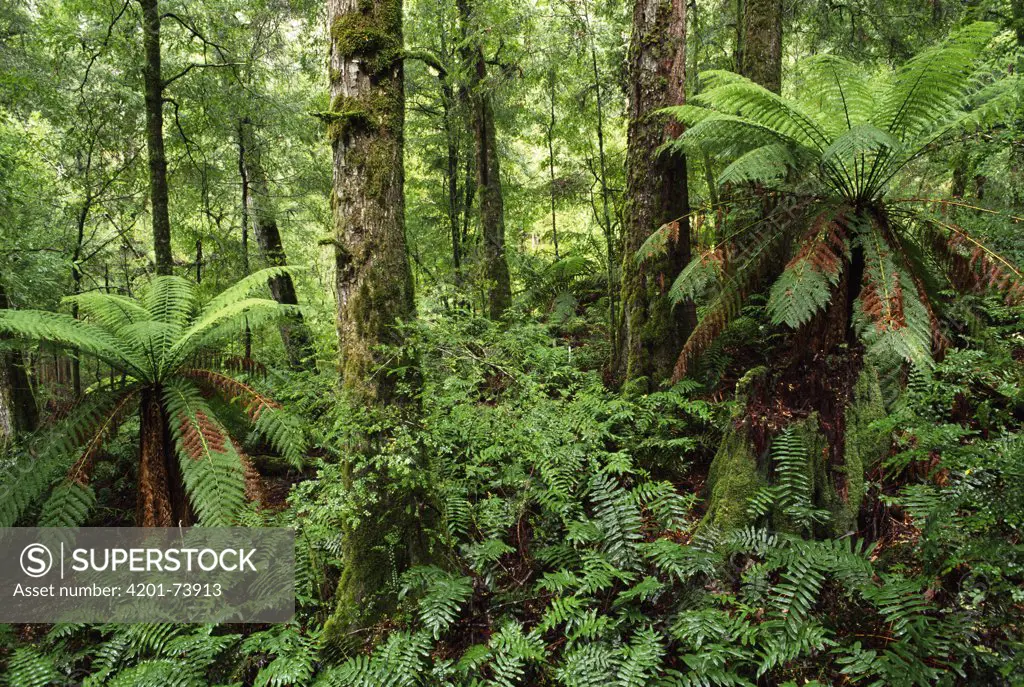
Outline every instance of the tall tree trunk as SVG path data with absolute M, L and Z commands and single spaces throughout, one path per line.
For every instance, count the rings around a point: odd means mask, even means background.
M 459 181 L 459 158 L 458 131 L 453 120 L 455 105 L 453 88 L 446 81 L 442 81 L 442 97 L 444 125 L 447 150 L 446 186 L 448 207 L 447 209 L 452 246 L 452 262 L 455 285 L 462 286 L 462 243 L 461 239 Z
M 549 156 L 548 161 L 549 170 L 551 226 L 555 261 L 559 260 L 559 251 L 556 216 L 555 159 L 554 144 L 554 138 L 556 123 L 556 71 L 552 68 L 548 72 L 550 111 L 549 123 L 547 129 L 547 139 Z
M 415 367 L 415 362 L 384 358 L 379 346 L 402 344 L 402 331 L 394 325 L 414 318 L 413 284 L 404 230 L 403 165 L 404 95 L 402 53 L 402 0 L 326 0 L 331 37 L 330 66 L 332 120 L 328 128 L 333 151 L 333 197 L 337 311 L 341 382 L 346 397 L 369 408 L 412 405 L 393 370 L 398 367 Z M 342 574 L 336 594 L 337 610 L 326 631 L 328 646 L 335 650 L 346 650 L 350 628 L 372 622 L 389 607 L 391 580 L 420 557 L 422 524 L 415 515 L 414 496 L 397 492 L 384 464 L 355 458 L 346 467 L 346 480 L 350 485 L 358 480 L 361 491 L 351 490 L 359 510 L 369 513 L 346 523 L 342 535 Z M 368 436 L 350 453 L 371 457 L 378 449 L 383 437 Z
M 614 282 L 614 268 L 616 257 L 616 239 L 610 213 L 610 195 L 607 179 L 607 165 L 604 130 L 604 107 L 594 31 L 591 26 L 588 5 L 584 3 L 584 16 L 589 36 L 591 62 L 595 99 L 597 141 L 598 145 L 599 179 L 601 189 L 602 211 L 601 227 L 604 234 L 606 247 L 606 271 L 608 310 L 608 328 L 613 360 L 617 360 L 619 348 L 619 334 L 617 320 L 616 286 Z
M 474 135 L 476 179 L 476 188 L 478 195 L 483 244 L 484 276 L 487 282 L 487 306 L 491 319 L 499 319 L 511 304 L 511 284 L 505 249 L 505 229 L 502 186 L 492 99 L 486 83 L 487 67 L 483 51 L 476 38 L 475 18 L 469 0 L 458 0 L 459 14 L 467 41 L 463 56 L 470 71 L 469 97 L 471 125 Z
M 782 0 L 739 0 L 739 14 L 737 24 L 737 67 L 740 74 L 776 93 L 781 93 L 782 70 L 781 66 L 782 50 Z
M 156 269 L 157 274 L 163 275 L 172 274 L 173 263 L 168 203 L 167 165 L 164 146 L 163 129 L 163 83 L 161 67 L 161 53 L 160 32 L 161 18 L 158 0 L 139 0 L 143 15 L 145 62 L 144 75 L 147 143 L 151 205 Z
M 250 193 L 247 168 L 245 162 L 246 155 L 244 139 L 239 135 L 239 150 L 238 165 L 241 182 L 241 252 L 243 275 L 248 275 L 250 271 L 250 266 L 248 245 L 249 229 L 249 197 Z M 244 356 L 247 361 L 252 355 L 252 335 L 247 316 L 244 322 L 243 339 Z
M 262 152 L 254 133 L 251 122 L 245 119 L 238 125 L 242 151 L 241 156 L 247 182 L 248 216 L 251 220 L 262 260 L 269 266 L 283 266 L 287 264 L 287 257 L 283 245 L 277 221 L 276 212 L 269 190 L 269 184 L 262 160 Z M 301 315 L 297 313 L 284 320 L 280 326 L 281 337 L 292 369 L 308 369 L 314 361 L 314 354 L 311 335 Z M 291 275 L 285 274 L 271 278 L 268 283 L 273 299 L 279 303 L 293 306 L 298 304 L 295 287 Z
M 686 11 L 685 0 L 637 0 L 634 7 L 632 36 L 629 54 L 630 76 L 627 166 L 627 201 L 622 284 L 623 319 L 618 371 L 620 378 L 649 388 L 670 376 L 677 355 L 696 322 L 692 306 L 673 308 L 666 295 L 671 281 L 690 260 L 689 208 L 685 157 L 658 155 L 657 150 L 667 138 L 678 136 L 678 127 L 655 114 L 658 109 L 685 102 L 685 63 Z M 665 256 L 641 265 L 636 260 L 637 251 L 652 233 L 667 223 L 673 223 L 667 238 Z
M 27 369 L 21 349 L 0 351 L 0 411 L 3 416 L 3 429 L 0 433 L 9 438 L 36 430 L 39 420 L 39 412 L 28 376 Z M 6 309 L 10 306 L 4 287 L 0 283 L 0 309 Z M 0 340 L 8 337 L 0 335 Z

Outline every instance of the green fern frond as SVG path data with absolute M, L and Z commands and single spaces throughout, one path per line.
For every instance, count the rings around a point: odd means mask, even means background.
M 150 315 L 150 319 L 165 324 L 180 328 L 184 326 L 194 315 L 197 310 L 197 304 L 195 284 L 189 280 L 175 275 L 161 275 L 152 278 L 149 284 L 141 293 L 139 303 Z
M 164 387 L 164 401 L 168 414 L 171 433 L 178 455 L 186 490 L 201 522 L 207 526 L 231 526 L 246 501 L 244 470 L 240 457 L 226 432 L 195 386 L 183 380 L 175 380 Z
M 160 367 L 162 375 L 173 371 L 199 349 L 228 338 L 236 337 L 246 323 L 252 329 L 289 315 L 294 315 L 302 311 L 296 306 L 288 306 L 282 305 L 271 299 L 247 298 L 241 300 L 233 301 L 216 308 L 206 307 L 193 323 L 185 329 L 169 349 Z
M 905 270 L 898 270 L 892 258 L 892 248 L 876 227 L 870 226 L 859 233 L 857 239 L 863 250 L 865 261 L 862 290 L 855 305 L 854 322 L 857 332 L 868 348 L 868 354 L 882 361 L 895 357 L 899 361 L 908 360 L 920 367 L 930 367 L 933 363 L 931 355 L 931 324 L 926 308 L 917 298 L 916 287 Z
M 230 402 L 238 401 L 259 434 L 269 441 L 272 447 L 276 450 L 291 464 L 296 467 L 302 467 L 307 446 L 306 435 L 302 422 L 299 418 L 285 411 L 278 403 L 244 383 L 216 371 L 197 369 L 187 369 L 180 372 L 182 376 L 194 381 L 204 388 L 212 390 Z
M 618 483 L 616 479 L 606 473 L 597 473 L 590 480 L 590 498 L 594 506 L 594 517 L 601 530 L 601 549 L 614 561 L 620 564 L 627 565 L 636 558 L 636 544 L 642 537 L 642 519 L 634 501 L 630 496 Z
M 245 299 L 257 292 L 265 293 L 269 281 L 274 278 L 287 275 L 293 276 L 303 272 L 302 268 L 291 266 L 272 266 L 254 272 L 244 277 L 231 286 L 222 291 L 203 306 L 203 312 L 216 312 L 232 304 Z
M 774 324 L 785 324 L 795 330 L 805 324 L 831 301 L 833 288 L 837 286 L 844 267 L 849 258 L 849 242 L 846 235 L 845 221 L 840 214 L 844 211 L 825 209 L 812 222 L 810 231 L 795 255 L 772 286 L 768 302 L 768 310 Z
M 39 527 L 77 527 L 82 525 L 94 507 L 96 499 L 92 486 L 66 479 L 61 485 L 54 489 L 43 508 L 39 523 Z
M 472 595 L 472 580 L 468 577 L 454 575 L 434 566 L 417 566 L 404 573 L 402 581 L 404 585 L 400 593 L 400 599 L 414 592 L 418 597 L 417 601 L 418 613 L 420 621 L 436 640 L 455 622 L 462 607 Z
M 0 332 L 22 339 L 45 342 L 76 349 L 80 352 L 98 358 L 118 370 L 145 377 L 147 364 L 101 327 L 76 319 L 68 315 L 44 311 L 0 309 Z
M 774 187 L 776 183 L 786 178 L 789 170 L 798 166 L 799 162 L 790 146 L 779 144 L 770 144 L 754 148 L 737 157 L 722 170 L 717 179 L 717 185 L 755 183 L 768 187 Z
M 875 125 L 892 133 L 903 140 L 914 138 L 935 125 L 947 111 L 962 102 L 973 86 L 969 76 L 983 55 L 983 50 L 997 30 L 995 23 L 977 22 L 966 27 L 936 47 L 923 51 L 896 71 L 890 91 L 882 98 L 873 121 Z
M 109 429 L 111 418 L 122 412 L 124 400 L 134 394 L 133 389 L 115 391 L 103 390 L 91 393 L 69 410 L 67 415 L 33 447 L 30 455 L 18 456 L 16 464 L 0 482 L 6 489 L 6 497 L 0 500 L 0 527 L 12 527 L 29 507 L 39 502 L 45 492 L 67 472 L 69 463 L 77 452 Z M 88 459 L 92 451 L 80 454 L 80 458 Z
M 811 149 L 823 150 L 828 145 L 828 137 L 813 116 L 798 105 L 740 75 L 723 70 L 710 70 L 700 75 L 705 88 L 693 99 L 698 103 L 715 109 L 720 112 L 738 112 L 741 117 L 766 129 L 778 132 L 779 136 Z
M 152 319 L 151 313 L 136 300 L 128 297 L 115 294 L 109 294 L 95 291 L 69 296 L 63 299 L 64 303 L 78 306 L 81 317 L 94 321 L 107 330 L 116 333 L 135 323 Z

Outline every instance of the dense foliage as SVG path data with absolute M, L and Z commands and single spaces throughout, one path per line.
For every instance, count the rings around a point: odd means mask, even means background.
M 42 0 L 0 3 L 0 526 L 233 526 L 294 528 L 296 536 L 296 617 L 287 624 L 0 625 L 0 686 L 691 687 L 754 685 L 1024 685 L 1024 168 L 1024 5 L 1016 1 L 694 2 L 555 0 L 318 1 Z

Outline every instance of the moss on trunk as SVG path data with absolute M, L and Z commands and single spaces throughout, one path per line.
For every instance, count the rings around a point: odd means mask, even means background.
M 629 382 L 641 394 L 670 376 L 677 356 L 697 320 L 692 302 L 673 307 L 666 294 L 674 278 L 691 259 L 686 159 L 679 155 L 665 155 L 659 149 L 666 140 L 681 135 L 680 126 L 655 113 L 663 107 L 685 103 L 686 5 L 682 0 L 640 0 L 634 5 L 632 38 L 629 50 L 629 109 L 625 221 L 624 225 L 621 293 L 622 313 L 617 352 L 616 371 L 618 379 Z M 667 224 L 664 255 L 640 265 L 635 254 L 654 231 Z
M 737 383 L 736 400 L 737 404 L 719 448 L 711 464 L 707 480 L 709 505 L 702 522 L 702 527 L 710 526 L 724 532 L 741 528 L 750 524 L 752 519 L 747 510 L 749 500 L 766 482 L 758 467 L 758 456 L 752 439 L 749 434 L 749 427 L 743 420 L 750 388 L 767 376 L 768 369 L 761 367 L 750 371 Z
M 403 332 L 396 324 L 414 318 L 413 286 L 405 239 L 403 149 L 404 97 L 403 68 L 396 46 L 402 46 L 402 0 L 328 0 L 328 19 L 333 32 L 330 62 L 332 118 L 328 133 L 333 150 L 334 181 L 332 199 L 336 269 L 337 321 L 342 394 L 357 412 L 361 407 L 372 413 L 388 407 L 403 413 L 415 412 L 415 381 L 404 388 L 395 372 L 398 368 L 415 369 L 415 361 L 397 357 L 382 347 L 402 345 Z M 354 437 L 344 451 L 347 456 L 344 479 L 352 510 L 342 523 L 342 574 L 336 591 L 336 611 L 326 628 L 325 639 L 329 653 L 348 653 L 353 632 L 376 622 L 389 609 L 394 590 L 390 582 L 416 560 L 423 525 L 416 512 L 417 496 L 395 483 L 381 454 L 389 439 L 383 431 Z M 379 424 L 370 419 L 363 426 Z

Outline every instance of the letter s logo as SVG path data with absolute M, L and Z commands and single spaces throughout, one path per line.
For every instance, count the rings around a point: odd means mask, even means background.
M 42 544 L 35 543 L 27 546 L 23 549 L 20 558 L 21 567 L 24 573 L 30 577 L 37 578 L 44 576 L 49 572 L 53 564 L 53 559 L 50 550 Z

